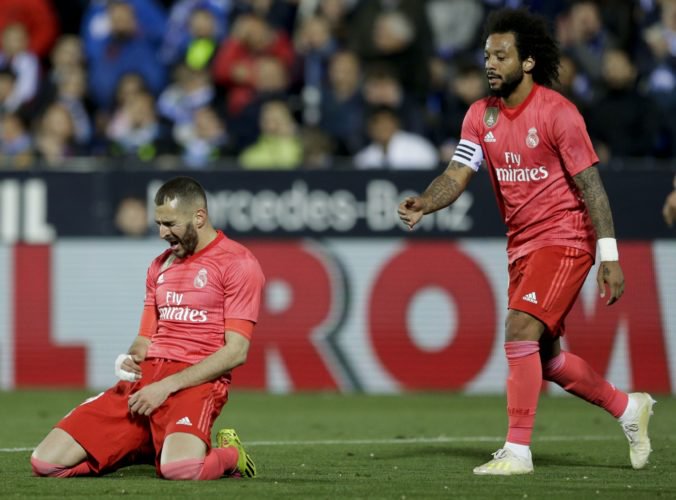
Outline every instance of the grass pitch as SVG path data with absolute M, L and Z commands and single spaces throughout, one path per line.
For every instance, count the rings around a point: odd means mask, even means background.
M 131 466 L 101 478 L 54 479 L 31 477 L 29 462 L 30 451 L 60 417 L 91 394 L 80 391 L 32 391 L 0 392 L 0 498 L 12 497 L 97 498 L 103 497 L 154 498 L 338 499 L 519 498 L 647 498 L 676 498 L 676 429 L 676 398 L 659 397 L 650 427 L 654 450 L 650 463 L 644 470 L 634 471 L 629 464 L 628 447 L 619 425 L 603 411 L 571 397 L 542 397 L 540 402 L 533 445 L 535 475 L 512 477 L 475 477 L 471 468 L 487 460 L 503 442 L 506 426 L 505 397 L 474 397 L 440 393 L 387 396 L 320 394 L 273 395 L 233 391 L 214 431 L 221 427 L 234 427 L 257 463 L 259 475 L 255 480 L 235 479 L 201 482 L 171 482 L 158 479 L 150 466 Z

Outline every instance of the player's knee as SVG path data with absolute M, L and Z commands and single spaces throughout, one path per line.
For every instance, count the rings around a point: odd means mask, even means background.
M 510 310 L 507 316 L 505 324 L 505 339 L 507 342 L 522 341 L 538 341 L 544 330 L 544 325 L 538 320 L 529 314 L 518 311 Z
M 199 480 L 204 464 L 204 460 L 194 459 L 185 459 L 187 460 L 182 460 L 161 464 L 160 469 L 161 474 L 164 479 L 173 480 Z

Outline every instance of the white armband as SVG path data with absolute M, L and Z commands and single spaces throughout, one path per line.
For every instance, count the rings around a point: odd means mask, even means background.
M 128 371 L 121 368 L 122 363 L 127 359 L 131 359 L 131 355 L 127 354 L 120 354 L 115 361 L 115 375 L 121 380 L 125 381 L 134 382 L 138 380 L 137 374 Z
M 614 238 L 602 238 L 598 240 L 598 247 L 601 261 L 618 261 L 619 257 L 616 239 Z
M 462 138 L 456 147 L 452 160 L 467 166 L 476 172 L 480 169 L 483 158 L 483 152 L 480 145 L 474 143 Z

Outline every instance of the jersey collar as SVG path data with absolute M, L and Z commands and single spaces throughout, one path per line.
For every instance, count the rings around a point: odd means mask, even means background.
M 534 82 L 531 91 L 523 102 L 517 106 L 512 108 L 506 106 L 501 98 L 499 101 L 499 104 L 501 113 L 505 115 L 509 120 L 515 120 L 526 108 L 538 90 L 540 86 Z
M 198 252 L 197 252 L 182 260 L 182 262 L 187 263 L 192 261 L 199 257 L 207 252 L 225 238 L 224 234 L 221 230 L 217 230 L 217 235 L 208 245 Z

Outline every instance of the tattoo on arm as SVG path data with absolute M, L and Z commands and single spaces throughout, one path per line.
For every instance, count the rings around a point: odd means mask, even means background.
M 466 172 L 471 169 L 456 161 L 452 161 L 443 173 L 433 180 L 432 182 L 421 196 L 425 206 L 424 213 L 431 213 L 446 207 L 453 203 L 462 193 L 465 189 L 471 175 Z
M 583 195 L 598 238 L 610 237 L 614 238 L 615 236 L 612 215 L 608 198 L 603 185 L 597 167 L 591 167 L 574 176 L 574 180 Z

